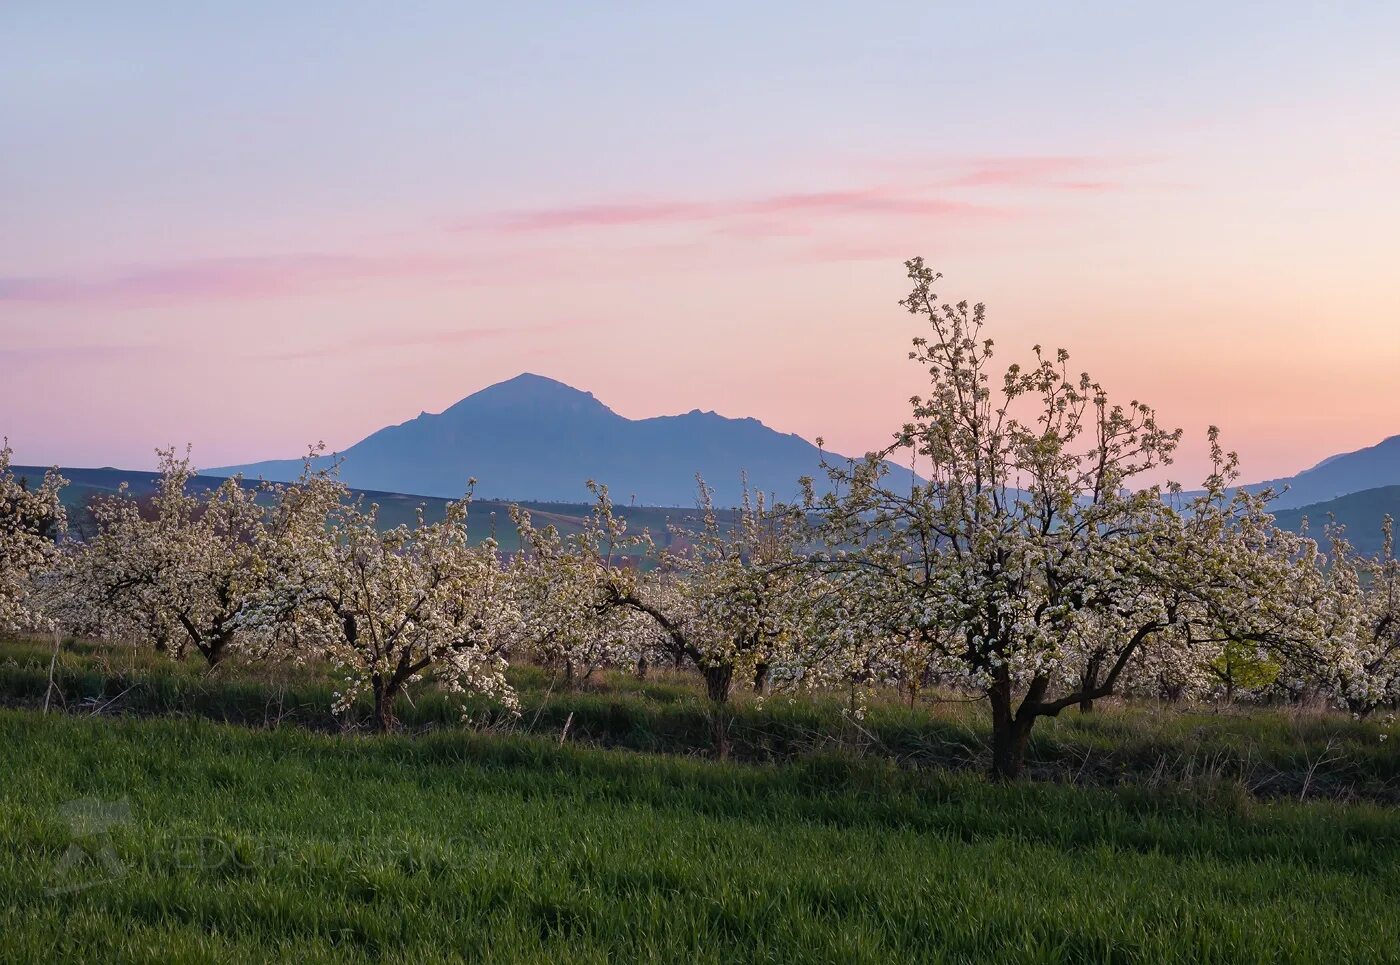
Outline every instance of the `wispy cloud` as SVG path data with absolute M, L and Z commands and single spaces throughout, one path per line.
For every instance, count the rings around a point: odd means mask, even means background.
M 727 235 L 807 234 L 820 223 L 845 218 L 964 221 L 1014 215 L 1020 209 L 1000 200 L 970 200 L 959 196 L 970 191 L 1004 189 L 1037 189 L 1051 191 L 1110 191 L 1126 184 L 1117 174 L 1136 161 L 1088 156 L 1004 156 L 900 163 L 898 182 L 806 192 L 785 192 L 740 199 L 695 199 L 657 198 L 613 201 L 505 211 L 463 223 L 464 228 L 515 233 L 533 233 L 565 230 L 683 225 L 702 222 L 718 224 Z
M 510 232 L 536 232 L 570 229 L 672 225 L 699 222 L 741 222 L 755 220 L 772 224 L 782 219 L 793 221 L 858 216 L 910 218 L 945 217 L 982 217 L 1004 213 L 994 206 L 935 197 L 924 197 L 904 189 L 885 187 L 782 194 L 730 201 L 645 200 L 641 201 L 570 205 L 548 208 L 511 211 L 467 223 L 464 227 L 495 229 Z
M 101 362 L 145 355 L 158 351 L 158 347 L 146 344 L 80 344 L 67 345 L 13 346 L 0 347 L 0 362 L 22 365 L 57 363 Z
M 1076 191 L 1105 191 L 1124 187 L 1124 182 L 1118 178 L 1110 179 L 1104 176 L 1139 162 L 1088 156 L 1020 156 L 973 158 L 957 164 L 963 170 L 951 172 L 936 182 L 941 186 L 953 188 L 1028 188 Z
M 91 275 L 0 276 L 0 304 L 41 306 L 74 304 L 139 305 L 167 302 L 276 298 L 328 291 L 366 282 L 424 279 L 438 283 L 487 284 L 537 268 L 542 257 L 567 265 L 583 259 L 606 266 L 616 260 L 616 250 L 593 245 L 580 251 L 574 237 L 630 229 L 673 228 L 668 240 L 648 236 L 647 254 L 661 255 L 691 228 L 689 242 L 713 245 L 743 240 L 759 244 L 789 237 L 834 250 L 849 241 L 836 235 L 858 225 L 865 234 L 899 235 L 901 227 L 924 231 L 1026 216 L 1035 210 L 1023 196 L 1025 190 L 1095 192 L 1121 187 L 1120 172 L 1139 162 L 1075 156 L 1014 156 L 902 162 L 886 169 L 890 182 L 735 198 L 661 198 L 616 200 L 503 211 L 469 218 L 455 226 L 482 235 L 462 251 L 463 236 L 436 239 L 440 250 L 388 253 L 309 252 L 223 257 L 131 266 Z M 542 238 L 562 236 L 556 250 L 547 249 Z
M 502 326 L 407 332 L 401 331 L 369 334 L 356 338 L 257 355 L 256 358 L 275 361 L 291 361 L 362 355 L 404 349 L 433 348 L 451 349 L 480 342 L 517 336 L 534 337 L 593 327 L 600 322 L 589 319 L 569 319 L 552 323 L 529 326 Z
M 301 293 L 354 279 L 396 277 L 422 277 L 467 273 L 469 266 L 463 259 L 421 254 L 375 256 L 305 253 L 297 254 L 219 258 L 160 265 L 137 266 L 98 277 L 45 276 L 41 277 L 0 277 L 0 302 L 45 304 L 99 301 L 147 301 L 166 298 L 250 298 Z

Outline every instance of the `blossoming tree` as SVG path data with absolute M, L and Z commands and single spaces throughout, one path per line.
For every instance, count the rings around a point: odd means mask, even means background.
M 1346 538 L 1343 528 L 1333 523 L 1326 528 L 1327 556 L 1316 601 L 1309 611 L 1312 621 L 1297 621 L 1298 632 L 1291 634 L 1282 654 L 1284 687 L 1296 693 L 1311 691 L 1361 716 L 1367 715 L 1383 704 L 1400 701 L 1400 562 L 1394 556 L 1393 520 L 1384 518 L 1381 552 L 1373 557 L 1359 552 Z
M 616 605 L 616 597 L 629 595 L 636 589 L 638 555 L 653 547 L 647 534 L 628 534 L 626 521 L 614 513 L 606 487 L 588 483 L 595 497 L 594 509 L 579 531 L 563 536 L 553 523 L 537 528 L 529 511 L 517 506 L 511 512 L 522 547 L 510 567 L 521 612 L 520 641 L 523 653 L 546 665 L 562 668 L 567 687 L 604 666 L 647 666 L 658 638 L 638 612 Z
M 329 472 L 311 473 L 309 466 L 301 481 L 285 488 L 279 517 L 271 522 L 264 550 L 273 574 L 247 621 L 272 635 L 291 655 L 325 657 L 344 678 L 334 709 L 343 714 L 365 693 L 372 698 L 374 726 L 387 731 L 396 722 L 395 703 L 411 686 L 430 676 L 454 694 L 483 694 L 514 710 L 517 700 L 505 678 L 506 660 L 501 652 L 517 632 L 519 613 L 493 539 L 474 546 L 468 539 L 467 520 L 472 494 L 448 505 L 443 520 L 427 524 L 420 509 L 417 525 L 381 530 L 377 523 L 378 507 L 353 498 Z
M 190 491 L 195 472 L 188 455 L 177 457 L 173 448 L 159 451 L 161 477 L 154 496 L 146 507 L 123 491 L 94 503 L 95 534 L 86 545 L 73 549 L 55 606 L 73 626 L 96 625 L 117 636 L 149 637 L 179 658 L 194 649 L 212 666 L 221 663 L 244 632 L 240 620 L 265 571 L 259 552 L 266 508 L 258 501 L 263 487 L 245 486 L 239 478 L 227 479 L 205 494 Z
M 669 641 L 671 649 L 701 673 L 711 705 L 716 751 L 720 757 L 728 755 L 728 705 L 736 679 L 748 677 L 760 691 L 766 687 L 771 674 L 792 664 L 791 653 L 805 640 L 803 629 L 811 611 L 802 595 L 806 578 L 803 548 L 806 532 L 802 513 L 792 507 L 770 506 L 762 493 L 751 493 L 745 480 L 742 505 L 733 511 L 733 519 L 722 525 L 711 492 L 699 479 L 700 526 L 677 531 L 677 546 L 656 554 L 657 567 L 644 579 L 609 584 L 610 603 L 645 614 L 654 620 Z
M 926 321 L 931 334 L 916 338 L 909 357 L 928 371 L 930 393 L 912 400 L 912 416 L 885 450 L 854 463 L 827 466 L 833 489 L 810 504 L 827 520 L 827 569 L 864 572 L 898 588 L 880 593 L 909 601 L 912 629 L 940 630 L 960 683 L 988 698 L 993 726 L 993 774 L 1007 779 L 1019 774 L 1035 720 L 1111 694 L 1137 652 L 1175 638 L 1163 632 L 1189 618 L 1240 619 L 1249 613 L 1252 553 L 1275 560 L 1270 545 L 1246 546 L 1258 520 L 1234 501 L 1205 498 L 1196 517 L 1173 510 L 1156 486 L 1128 489 L 1143 474 L 1169 462 L 1181 435 L 1158 426 L 1153 410 L 1137 401 L 1118 406 L 1090 376 L 1071 374 L 1065 351 L 1049 357 L 1036 347 L 1032 365 L 994 369 L 993 340 L 983 337 L 984 307 L 940 303 L 932 288 L 938 276 L 916 258 L 906 264 L 913 290 L 900 304 Z M 904 490 L 887 485 L 884 459 L 913 458 L 928 480 Z
M 51 566 L 56 552 L 55 540 L 66 528 L 66 514 L 60 493 L 67 482 L 54 470 L 49 471 L 38 485 L 33 485 L 26 479 L 16 477 L 11 468 L 12 452 L 6 440 L 0 447 L 0 628 L 21 628 L 33 626 L 39 619 L 34 602 L 34 578 Z

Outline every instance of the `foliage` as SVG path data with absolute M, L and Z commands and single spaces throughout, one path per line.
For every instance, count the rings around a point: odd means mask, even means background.
M 41 619 L 35 611 L 35 579 L 51 566 L 55 553 L 54 539 L 62 533 L 66 525 L 66 514 L 59 495 L 65 483 L 56 470 L 48 472 L 40 485 L 32 488 L 27 479 L 17 478 L 11 470 L 11 450 L 6 439 L 0 446 L 0 629 L 31 626 Z
M 241 635 L 240 617 L 265 575 L 259 544 L 263 538 L 265 509 L 258 501 L 259 491 L 230 478 L 202 497 L 189 490 L 195 473 L 188 455 L 178 459 L 173 448 L 159 452 L 162 479 L 148 504 L 126 498 L 124 492 L 97 501 L 93 507 L 94 535 L 84 545 L 71 547 L 51 593 L 53 614 L 62 624 L 119 638 L 148 639 L 178 658 L 193 648 L 212 666 L 224 659 Z
M 336 696 L 336 708 L 343 709 L 365 690 L 373 695 L 376 722 L 383 730 L 392 725 L 394 701 L 403 690 L 430 673 L 455 693 L 487 693 L 509 707 L 515 699 L 504 678 L 506 662 L 500 651 L 520 620 L 509 581 L 492 540 L 473 545 L 466 534 L 471 494 L 448 506 L 443 520 L 383 530 L 375 524 L 377 507 L 346 498 L 343 487 L 326 472 L 312 472 L 309 461 L 304 477 L 284 495 L 280 512 L 262 550 L 270 577 L 244 624 L 265 630 L 300 659 L 312 654 L 326 659 L 344 678 L 344 688 Z

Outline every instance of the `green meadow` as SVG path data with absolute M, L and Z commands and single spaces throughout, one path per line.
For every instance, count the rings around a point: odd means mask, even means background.
M 567 692 L 538 667 L 514 672 L 525 712 L 512 722 L 480 710 L 465 726 L 442 696 L 429 693 L 403 709 L 407 732 L 376 737 L 332 720 L 314 675 L 231 666 L 213 674 L 142 651 L 70 642 L 58 653 L 49 690 L 50 643 L 14 640 L 0 646 L 0 740 L 7 749 L 0 812 L 0 955 L 12 961 L 938 961 L 1393 961 L 1400 933 L 1392 902 L 1400 890 L 1400 813 L 1387 804 L 1395 781 L 1383 723 L 1272 711 L 1217 715 L 1127 706 L 1053 722 L 1033 749 L 1038 780 L 1000 786 L 982 776 L 983 721 L 964 705 L 877 703 L 857 728 L 832 703 L 741 700 L 733 717 L 736 760 L 708 759 L 706 710 L 693 683 L 679 674 L 641 681 L 613 674 Z

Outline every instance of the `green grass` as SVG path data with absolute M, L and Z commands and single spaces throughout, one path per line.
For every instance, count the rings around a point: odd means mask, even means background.
M 1105 704 L 1087 717 L 1074 711 L 1036 725 L 1028 768 L 1034 777 L 1082 785 L 1239 783 L 1251 794 L 1268 797 L 1326 797 L 1400 803 L 1400 728 L 1383 720 L 1358 721 L 1342 713 L 1260 708 L 1229 710 Z M 322 669 L 230 663 L 211 673 L 199 660 L 176 662 L 147 648 L 69 641 L 56 662 L 57 707 L 74 714 L 192 716 L 259 727 L 296 725 L 326 731 L 346 724 L 329 713 L 335 687 Z M 751 763 L 780 763 L 835 751 L 891 760 L 903 766 L 980 771 L 988 764 L 988 720 L 981 704 L 945 703 L 907 708 L 895 700 L 875 700 L 858 728 L 843 718 L 841 700 L 772 698 L 761 704 L 739 693 L 729 726 L 735 758 Z M 509 674 L 521 697 L 523 716 L 510 722 L 486 702 L 472 706 L 473 727 L 511 734 L 558 737 L 567 724 L 569 742 L 643 752 L 702 757 L 712 749 L 710 710 L 694 678 L 662 673 L 642 682 L 627 674 L 604 674 L 571 692 L 540 667 L 516 666 Z M 46 641 L 0 641 L 0 704 L 34 708 L 43 705 L 53 647 Z M 399 704 L 400 719 L 411 730 L 461 729 L 459 704 L 431 689 Z M 365 707 L 347 723 L 367 718 Z
M 382 737 L 319 734 L 302 728 L 260 730 L 193 719 L 80 718 L 0 710 L 0 745 L 7 749 L 0 807 L 0 956 L 17 961 L 269 960 L 530 961 L 1320 961 L 1393 959 L 1400 933 L 1393 897 L 1400 892 L 1400 813 L 1371 805 L 1263 803 L 1235 795 L 1027 784 L 1001 788 L 974 777 L 819 755 L 783 765 L 751 766 L 556 745 L 552 740 L 452 732 Z M 80 798 L 128 802 L 132 820 L 84 843 L 110 842 L 125 874 L 105 883 L 53 894 L 92 877 L 94 859 L 57 871 L 74 839 L 59 807 Z

